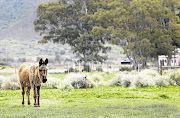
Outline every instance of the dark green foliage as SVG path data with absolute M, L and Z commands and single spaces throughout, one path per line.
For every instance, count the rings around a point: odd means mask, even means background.
M 84 65 L 83 72 L 90 72 L 91 71 L 90 66 L 91 65 Z
M 163 94 L 162 94 L 158 96 L 165 99 L 169 99 L 169 97 L 167 95 Z
M 103 72 L 103 70 L 101 66 L 99 66 L 95 69 L 99 72 Z
M 68 4 L 64 1 L 60 2 L 51 2 L 47 4 L 40 4 L 37 10 L 37 19 L 34 21 L 35 31 L 39 32 L 43 37 L 43 39 L 39 42 L 42 43 L 47 43 L 48 41 L 52 41 L 56 43 L 68 44 L 72 47 L 71 48 L 76 55 L 79 59 L 80 62 L 84 62 L 84 64 L 91 62 L 95 63 L 96 62 L 103 62 L 108 58 L 104 55 L 100 55 L 100 53 L 104 53 L 105 54 L 111 48 L 107 47 L 104 47 L 105 40 L 100 37 L 91 33 L 91 31 L 95 24 L 93 16 L 89 10 L 87 14 L 87 10 L 82 7 L 88 6 L 88 2 L 81 0 L 75 0 L 72 4 Z
M 122 67 L 118 70 L 123 71 L 131 71 L 133 69 L 130 67 Z
M 73 69 L 72 66 L 70 69 L 69 67 L 69 72 L 78 72 L 78 70 L 77 69 Z
M 178 12 L 176 9 L 180 7 L 178 0 L 166 0 L 162 1 L 158 0 L 103 0 L 75 0 L 69 4 L 66 2 L 53 2 L 46 4 L 42 4 L 38 6 L 37 13 L 37 18 L 34 23 L 35 25 L 35 30 L 39 32 L 43 35 L 43 39 L 39 42 L 44 43 L 48 41 L 59 42 L 63 44 L 68 43 L 71 47 L 74 52 L 79 59 L 81 61 L 85 63 L 90 62 L 103 62 L 107 57 L 99 53 L 105 53 L 111 48 L 104 47 L 105 39 L 112 43 L 122 46 L 126 55 L 133 63 L 135 68 L 140 63 L 144 68 L 147 67 L 147 60 L 150 58 L 156 58 L 160 55 L 168 55 L 169 59 L 173 55 L 172 51 L 180 45 L 180 28 Z
M 107 58 L 106 56 L 102 56 L 98 54 L 100 52 L 105 53 L 111 48 L 107 47 L 104 47 L 104 41 L 100 40 L 102 39 L 98 37 L 91 34 L 85 33 L 73 41 L 74 45 L 72 48 L 74 53 L 76 54 L 76 56 L 80 58 L 80 61 L 85 62 L 101 62 L 101 63 L 105 61 Z
M 163 1 L 157 0 L 129 0 L 131 1 L 123 0 L 115 0 L 111 1 L 99 0 L 93 2 L 103 7 L 98 9 L 94 16 L 99 27 L 94 27 L 92 31 L 96 34 L 104 37 L 105 38 L 109 38 L 112 43 L 122 46 L 127 57 L 133 62 L 134 66 L 137 66 L 138 63 L 141 63 L 144 67 L 148 66 L 146 65 L 148 58 L 157 58 L 158 55 L 167 55 L 170 59 L 172 55 L 172 51 L 179 45 L 180 35 L 179 37 L 180 30 L 179 18 L 176 14 L 175 9 L 179 7 L 178 0 L 167 0 Z

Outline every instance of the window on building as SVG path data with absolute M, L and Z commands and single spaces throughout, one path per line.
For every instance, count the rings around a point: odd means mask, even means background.
M 170 61 L 173 63 L 173 60 Z
M 165 62 L 166 64 L 166 59 Z
M 176 64 L 176 59 L 175 62 Z

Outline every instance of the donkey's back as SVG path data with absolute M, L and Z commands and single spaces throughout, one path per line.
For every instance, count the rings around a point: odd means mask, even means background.
M 30 87 L 31 86 L 30 83 L 30 79 L 29 81 L 30 78 L 29 77 L 31 65 L 32 66 L 34 65 L 30 63 L 25 63 L 22 65 L 21 66 L 19 70 L 19 81 L 21 85 L 21 87 Z

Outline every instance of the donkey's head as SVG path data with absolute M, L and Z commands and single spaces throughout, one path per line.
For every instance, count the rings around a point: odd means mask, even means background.
M 44 84 L 47 80 L 47 67 L 48 61 L 47 57 L 45 61 L 41 58 L 39 62 L 39 77 Z

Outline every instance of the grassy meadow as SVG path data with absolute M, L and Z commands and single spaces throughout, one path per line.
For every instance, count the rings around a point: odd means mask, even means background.
M 105 84 L 102 85 L 93 87 L 94 88 L 86 88 L 66 90 L 62 90 L 57 88 L 50 89 L 42 88 L 41 91 L 40 103 L 41 107 L 34 107 L 33 103 L 34 103 L 32 90 L 31 93 L 31 104 L 29 107 L 27 104 L 27 96 L 25 99 L 25 104 L 23 107 L 21 104 L 22 98 L 20 90 L 0 90 L 0 118 L 5 118 L 10 117 L 17 118 L 15 117 L 22 118 L 26 118 L 31 117 L 35 118 L 44 117 L 56 117 L 85 118 L 118 118 L 122 117 L 137 118 L 141 118 L 168 117 L 172 118 L 176 117 L 180 117 L 180 86 L 153 87 L 152 86 L 146 87 L 125 87 L 121 85 L 119 86 L 108 86 Z M 95 73 L 101 75 L 105 83 L 112 79 L 112 78 L 116 77 L 116 73 L 110 73 L 106 74 L 102 73 Z M 62 81 L 68 74 L 50 74 L 51 79 L 55 78 Z M 0 76 L 10 77 L 5 74 Z M 89 72 L 88 76 L 92 75 Z
M 142 117 L 180 117 L 180 87 L 168 87 L 164 88 L 162 87 L 154 88 L 156 87 L 139 88 L 133 89 L 121 87 L 122 86 L 116 87 L 106 87 L 104 86 L 91 89 L 75 89 L 71 91 L 62 90 L 56 89 L 41 89 L 41 108 L 34 108 L 33 104 L 32 91 L 31 94 L 31 104 L 29 107 L 27 104 L 27 98 L 25 99 L 26 103 L 23 107 L 21 104 L 21 90 L 0 90 L 0 118 L 9 117 L 52 117 L 71 117 L 76 118 L 85 117 L 90 118 L 88 117 L 96 118 L 111 117 L 115 118 L 124 117 L 134 117 L 138 118 Z

